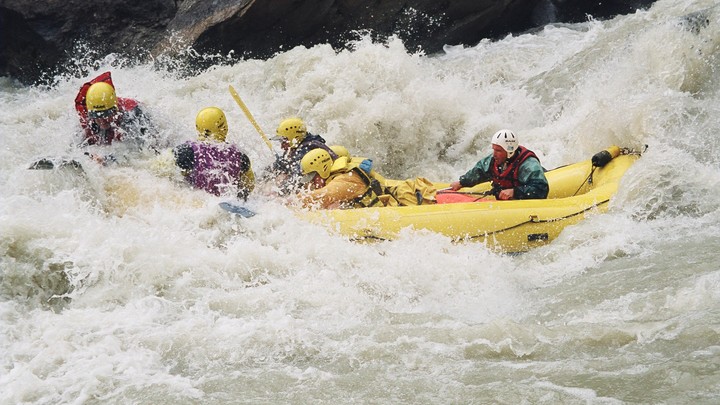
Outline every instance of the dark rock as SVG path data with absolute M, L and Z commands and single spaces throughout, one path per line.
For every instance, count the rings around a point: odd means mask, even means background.
M 42 73 L 51 74 L 73 68 L 66 65 L 71 58 L 82 59 L 89 48 L 95 54 L 103 55 L 111 52 L 137 54 L 139 50 L 148 49 L 156 44 L 159 37 L 165 36 L 165 29 L 175 14 L 177 8 L 173 0 L 141 0 L 121 1 L 99 0 L 91 2 L 75 0 L 47 0 L 36 2 L 25 0 L 0 0 L 0 30 L 2 34 L 0 46 L 0 75 L 7 75 L 28 83 L 42 78 Z
M 325 42 L 339 48 L 346 46 L 358 30 L 365 30 L 378 40 L 394 34 L 401 37 L 410 51 L 438 52 L 446 44 L 475 44 L 484 38 L 496 38 L 512 33 L 517 33 L 553 22 L 573 22 L 586 20 L 589 13 L 598 18 L 609 17 L 650 5 L 655 0 L 606 0 L 600 1 L 568 0 L 279 0 L 267 1 L 245 0 L 134 0 L 122 1 L 98 0 L 91 2 L 72 0 L 0 0 L 0 75 L 12 77 L 30 83 L 57 73 L 83 74 L 84 64 L 112 52 L 138 61 L 183 49 L 178 44 L 192 47 L 201 53 L 233 54 L 237 57 L 253 57 L 264 58 L 299 45 L 310 46 Z
M 17 12 L 0 8 L 0 75 L 28 79 L 39 77 L 44 69 L 59 60 L 61 56 L 61 50 L 54 44 L 47 41 Z
M 619 15 L 632 13 L 639 9 L 649 7 L 655 0 L 556 0 L 552 0 L 557 12 L 556 17 L 559 22 L 573 23 L 587 21 L 589 16 L 596 19 L 604 19 Z
M 331 0 L 309 1 L 277 0 L 270 2 L 254 2 L 247 0 L 239 4 L 230 0 L 219 0 L 214 3 L 214 14 L 212 19 L 205 18 L 208 14 L 204 6 L 193 7 L 181 12 L 169 28 L 177 31 L 190 41 L 199 52 L 219 52 L 225 54 L 232 50 L 239 54 L 254 57 L 267 57 L 281 50 L 287 50 L 299 45 L 309 46 L 320 43 L 328 43 L 336 47 L 343 47 L 353 36 L 352 31 L 368 31 L 377 39 L 383 39 L 393 34 L 402 38 L 410 50 L 422 49 L 429 53 L 439 51 L 444 44 L 477 43 L 480 39 L 510 32 L 519 32 L 532 26 L 529 16 L 537 0 L 477 0 L 455 1 L 419 0 L 403 1 Z

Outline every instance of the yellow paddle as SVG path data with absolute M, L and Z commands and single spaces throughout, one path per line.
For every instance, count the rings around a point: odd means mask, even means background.
M 247 107 L 241 99 L 238 94 L 235 90 L 232 85 L 229 85 L 229 90 L 232 96 L 240 108 L 241 108 L 248 119 L 252 124 L 270 149 L 270 150 L 274 152 L 271 142 L 269 140 L 255 120 Z

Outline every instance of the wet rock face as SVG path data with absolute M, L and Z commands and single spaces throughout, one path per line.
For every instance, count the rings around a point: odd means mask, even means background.
M 368 30 L 378 39 L 397 33 L 411 50 L 422 49 L 429 53 L 439 51 L 445 43 L 455 44 L 462 43 L 473 44 L 488 36 L 526 29 L 531 26 L 530 15 L 537 0 L 456 0 L 452 1 L 422 0 L 399 1 L 333 0 L 299 1 L 287 0 L 255 1 L 245 7 L 239 7 L 230 0 L 225 8 L 216 8 L 214 13 L 222 15 L 223 19 L 220 24 L 208 26 L 201 11 L 192 9 L 184 13 L 186 24 L 174 22 L 169 27 L 183 33 L 189 33 L 196 48 L 200 50 L 226 53 L 231 50 L 254 57 L 267 57 L 278 51 L 300 45 L 309 46 L 320 43 L 328 43 L 340 48 L 354 37 L 352 31 Z
M 200 52 L 218 52 L 226 54 L 233 50 L 235 55 L 264 58 L 299 45 L 311 46 L 322 42 L 341 47 L 356 35 L 352 31 L 369 30 L 374 37 L 382 38 L 395 34 L 402 38 L 410 50 L 431 53 L 441 50 L 444 44 L 475 44 L 484 38 L 496 38 L 511 33 L 517 33 L 549 23 L 584 21 L 589 13 L 599 19 L 649 6 L 654 0 L 394 0 L 277 0 L 269 1 L 247 0 L 96 0 L 92 2 L 73 0 L 0 0 L 0 75 L 13 77 L 27 83 L 37 80 L 58 66 L 64 66 L 68 58 L 81 56 L 78 44 L 83 43 L 97 54 L 115 53 L 143 57 L 156 56 L 169 50 L 178 43 L 192 46 Z
M 38 80 L 44 72 L 51 73 L 57 67 L 65 64 L 68 58 L 78 56 L 76 49 L 81 41 L 101 53 L 116 52 L 131 52 L 154 45 L 176 13 L 177 8 L 173 0 L 137 0 L 121 1 L 99 0 L 90 2 L 75 0 L 47 0 L 36 2 L 25 0 L 0 0 L 0 75 L 13 77 L 27 83 Z
M 552 1 L 557 11 L 556 18 L 561 22 L 567 22 L 569 23 L 587 21 L 589 15 L 597 19 L 609 18 L 616 15 L 633 13 L 638 9 L 649 7 L 654 1 L 644 0 L 554 0 Z

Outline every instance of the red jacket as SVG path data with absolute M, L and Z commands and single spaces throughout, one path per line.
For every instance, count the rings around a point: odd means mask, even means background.
M 129 114 L 126 113 L 138 108 L 138 101 L 127 98 L 117 98 L 118 108 L 118 112 L 113 125 L 104 136 L 101 136 L 100 128 L 88 119 L 88 110 L 86 104 L 86 97 L 89 87 L 93 84 L 100 82 L 105 82 L 114 87 L 111 76 L 111 72 L 105 72 L 90 81 L 83 84 L 78 93 L 75 99 L 75 107 L 80 119 L 80 123 L 84 131 L 84 139 L 86 144 L 110 144 L 116 140 L 121 140 L 122 136 L 122 132 L 117 130 L 121 126 L 123 118 Z

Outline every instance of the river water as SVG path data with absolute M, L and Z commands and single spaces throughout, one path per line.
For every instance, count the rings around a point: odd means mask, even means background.
M 437 55 L 410 54 L 398 39 L 379 44 L 360 37 L 349 51 L 335 52 L 328 46 L 291 49 L 268 60 L 248 60 L 220 66 L 188 79 L 151 64 L 135 65 L 111 55 L 89 60 L 89 74 L 57 77 L 53 86 L 28 87 L 0 78 L 0 400 L 2 404 L 408 403 L 597 404 L 646 403 L 716 404 L 720 402 L 720 210 L 720 7 L 703 0 L 659 0 L 648 10 L 602 22 L 556 26 L 471 47 L 454 46 Z M 490 151 L 489 138 L 497 128 L 512 128 L 549 168 L 582 160 L 612 144 L 636 148 L 648 145 L 647 152 L 626 174 L 608 212 L 567 228 L 555 242 L 520 255 L 498 255 L 480 244 L 455 244 L 436 234 L 407 230 L 398 241 L 369 244 L 354 243 L 322 227 L 304 222 L 279 202 L 257 194 L 246 203 L 259 214 L 251 219 L 236 218 L 217 208 L 221 199 L 185 187 L 163 154 L 140 157 L 127 166 L 99 168 L 71 146 L 79 129 L 73 106 L 74 94 L 85 80 L 110 69 L 120 96 L 139 99 L 154 118 L 167 147 L 194 137 L 194 114 L 212 104 L 227 111 L 231 140 L 247 150 L 258 172 L 274 157 L 226 89 L 233 84 L 266 134 L 285 116 L 302 115 L 312 132 L 374 160 L 376 169 L 387 176 L 454 180 Z M 85 172 L 26 170 L 30 163 L 42 156 L 66 156 L 82 161 Z

